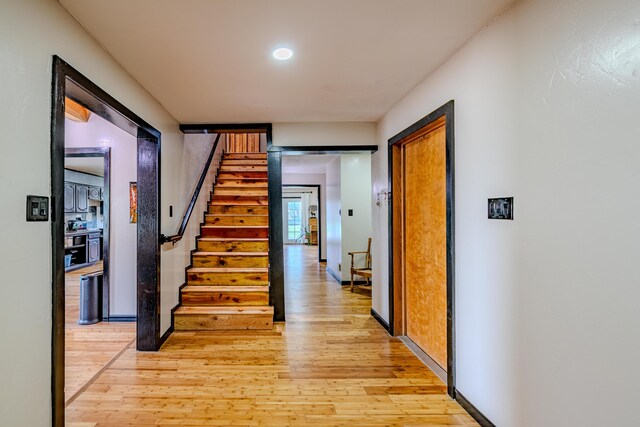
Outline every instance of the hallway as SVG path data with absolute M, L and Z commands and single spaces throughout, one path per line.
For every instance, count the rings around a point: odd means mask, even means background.
M 447 396 L 445 385 L 398 340 L 391 337 L 370 315 L 370 296 L 368 291 L 349 292 L 349 288 L 338 285 L 317 261 L 317 247 L 293 245 L 285 247 L 285 268 L 287 323 L 276 325 L 272 331 L 175 332 L 158 353 L 138 353 L 131 346 L 83 393 L 67 409 L 67 426 L 242 425 L 396 425 L 409 424 L 432 425 L 476 425 L 460 406 Z

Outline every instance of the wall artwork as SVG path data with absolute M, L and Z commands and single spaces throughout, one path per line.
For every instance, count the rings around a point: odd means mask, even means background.
M 500 219 L 513 220 L 513 197 L 508 197 L 504 198 L 492 198 L 488 199 L 488 219 Z
M 129 196 L 130 206 L 130 223 L 136 224 L 138 219 L 137 216 L 137 204 L 138 200 L 137 187 L 137 182 L 130 182 Z

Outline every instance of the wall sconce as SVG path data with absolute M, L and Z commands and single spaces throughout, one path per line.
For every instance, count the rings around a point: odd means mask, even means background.
M 376 205 L 378 206 L 382 206 L 382 203 L 388 203 L 391 197 L 391 191 L 387 188 L 385 188 L 381 190 L 376 194 Z

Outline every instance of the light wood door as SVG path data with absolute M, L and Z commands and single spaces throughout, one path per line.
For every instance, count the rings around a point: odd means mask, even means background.
M 447 286 L 446 173 L 446 128 L 443 124 L 402 146 L 402 156 L 404 175 L 404 279 L 406 335 L 413 341 L 446 371 L 447 367 Z

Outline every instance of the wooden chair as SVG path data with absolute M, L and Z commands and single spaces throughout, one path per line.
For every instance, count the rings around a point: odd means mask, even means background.
M 354 276 L 360 276 L 366 278 L 367 286 L 370 285 L 370 280 L 372 276 L 371 259 L 371 246 L 372 238 L 369 238 L 368 241 L 367 251 L 357 251 L 348 253 L 351 257 L 351 266 L 350 270 L 351 276 L 351 284 L 350 289 L 353 293 L 354 285 Z M 355 267 L 355 254 L 365 254 L 364 266 L 360 268 Z

